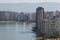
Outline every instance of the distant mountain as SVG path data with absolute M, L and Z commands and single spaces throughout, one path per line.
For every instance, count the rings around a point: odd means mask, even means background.
M 42 7 L 46 10 L 44 11 L 51 11 L 60 10 L 60 4 L 58 3 L 51 3 L 45 2 L 47 3 L 19 3 L 13 4 L 15 3 L 11 4 L 13 3 L 0 3 L 0 11 L 9 11 L 7 10 L 11 11 L 22 12 L 35 12 L 36 8 L 38 7 Z

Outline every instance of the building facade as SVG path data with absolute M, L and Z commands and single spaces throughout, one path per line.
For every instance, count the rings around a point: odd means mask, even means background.
M 56 30 L 57 32 L 56 20 L 56 16 L 51 16 L 53 17 L 49 17 L 48 20 L 48 31 L 49 35 L 48 33 L 49 37 L 53 37 L 55 33 Z
M 36 13 L 32 13 L 32 22 L 36 22 Z
M 6 12 L 4 11 L 0 11 L 0 21 L 2 21 L 6 20 Z
M 45 30 L 44 21 L 44 8 L 40 7 L 39 6 L 36 10 L 36 24 L 37 32 L 39 36 L 43 36 L 45 34 Z
M 60 36 L 60 11 L 56 11 L 55 13 L 56 17 L 56 24 L 58 33 Z

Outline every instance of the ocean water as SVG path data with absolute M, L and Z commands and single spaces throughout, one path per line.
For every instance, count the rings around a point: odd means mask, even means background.
M 0 22 L 0 40 L 36 40 L 35 36 L 36 36 L 34 32 L 32 30 L 33 24 L 31 23 L 19 22 Z

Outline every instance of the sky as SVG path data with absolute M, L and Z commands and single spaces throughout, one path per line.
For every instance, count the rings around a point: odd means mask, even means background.
M 60 10 L 60 0 L 0 0 L 0 11 L 7 11 L 7 10 L 11 11 L 22 12 L 35 12 L 37 7 L 41 7 L 40 6 L 44 8 L 46 12 L 47 10 L 49 11 L 53 10 L 51 11 Z M 13 4 L 8 4 L 10 3 L 11 3 Z M 7 4 L 5 4 L 6 2 Z M 33 4 L 31 4 L 32 2 Z M 2 4 L 1 5 L 1 3 L 2 3 Z M 15 3 L 16 3 L 16 4 L 15 5 Z M 34 4 L 34 3 L 35 3 L 36 4 Z M 29 11 L 27 11 L 27 10 L 28 10 Z
M 60 3 L 60 0 L 0 0 L 0 3 L 38 3 L 49 2 L 53 2 Z
M 54 3 L 50 2 L 52 3 L 15 3 L 17 4 L 13 3 L 0 3 L 0 11 L 9 11 L 20 12 L 18 13 L 23 12 L 28 12 L 29 13 L 36 12 L 36 8 L 39 7 L 43 7 L 44 9 L 44 11 L 54 11 L 59 10 L 60 12 L 60 4 L 58 3 Z

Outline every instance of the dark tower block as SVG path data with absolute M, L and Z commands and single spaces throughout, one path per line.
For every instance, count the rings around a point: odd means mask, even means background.
M 44 8 L 40 7 L 39 6 L 36 10 L 36 30 L 37 36 L 43 36 L 45 33 L 44 21 Z

